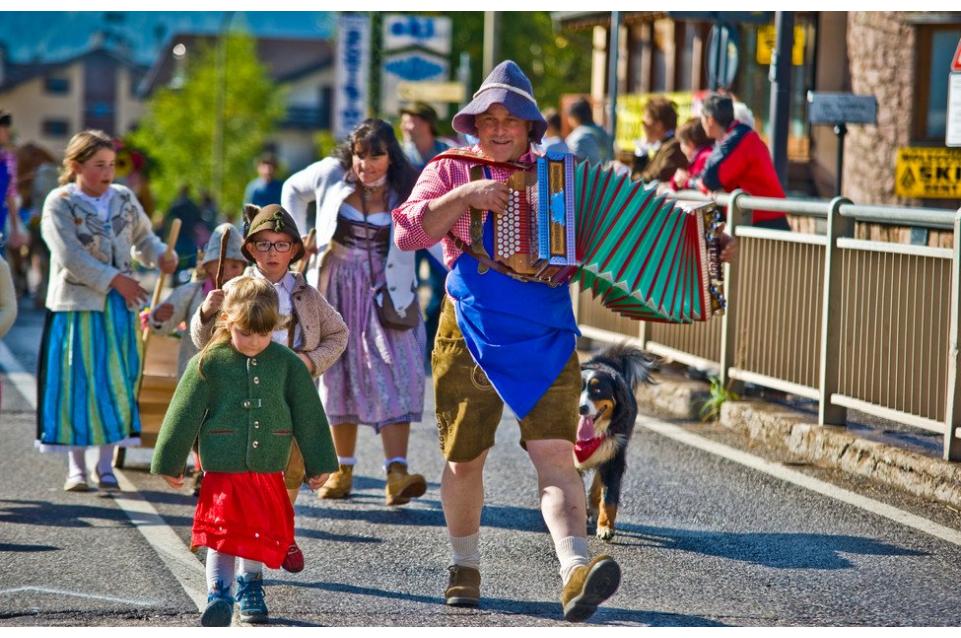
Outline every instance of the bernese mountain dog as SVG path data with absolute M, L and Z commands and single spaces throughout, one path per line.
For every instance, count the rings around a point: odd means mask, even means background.
M 576 466 L 582 475 L 594 469 L 594 478 L 587 496 L 589 521 L 596 521 L 596 537 L 605 540 L 612 539 L 623 477 L 626 467 L 627 447 L 634 428 L 638 410 L 635 394 L 638 383 L 653 383 L 651 372 L 655 364 L 655 359 L 640 349 L 622 343 L 609 348 L 582 364 L 582 388 L 579 407 L 580 416 L 574 453 Z

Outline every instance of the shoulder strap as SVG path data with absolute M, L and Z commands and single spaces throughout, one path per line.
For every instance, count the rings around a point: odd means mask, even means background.
M 451 159 L 471 162 L 488 166 L 503 168 L 514 170 L 530 170 L 535 164 L 531 163 L 517 161 L 513 162 L 500 162 L 489 158 L 479 153 L 467 148 L 461 148 L 457 149 L 451 149 L 438 154 L 427 163 L 432 163 L 442 159 Z

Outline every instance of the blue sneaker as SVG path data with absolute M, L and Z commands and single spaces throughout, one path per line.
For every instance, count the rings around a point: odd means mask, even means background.
M 264 596 L 262 574 L 252 574 L 248 576 L 237 576 L 238 585 L 237 600 L 239 604 L 240 616 L 241 621 L 250 623 L 259 624 L 268 622 L 268 611 Z
M 222 582 L 218 582 L 214 590 L 208 593 L 208 600 L 207 605 L 201 617 L 201 625 L 207 627 L 225 627 L 230 626 L 233 613 L 234 599 L 230 594 L 228 589 L 224 587 Z

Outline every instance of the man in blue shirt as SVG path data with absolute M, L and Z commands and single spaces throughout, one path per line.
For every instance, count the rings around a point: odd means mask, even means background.
M 247 184 L 244 195 L 244 203 L 250 203 L 262 207 L 272 204 L 280 204 L 281 192 L 283 181 L 275 178 L 278 164 L 277 157 L 272 153 L 268 152 L 261 155 L 258 161 L 257 168 L 258 176 Z

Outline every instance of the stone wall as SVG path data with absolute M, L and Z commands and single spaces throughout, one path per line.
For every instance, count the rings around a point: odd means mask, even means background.
M 904 23 L 900 12 L 850 12 L 848 16 L 847 42 L 852 92 L 861 95 L 875 95 L 878 103 L 877 126 L 851 125 L 846 139 L 842 193 L 857 203 L 888 204 L 906 204 L 911 203 L 894 195 L 894 172 L 897 148 L 910 145 L 911 125 L 913 113 L 915 58 L 915 28 Z

